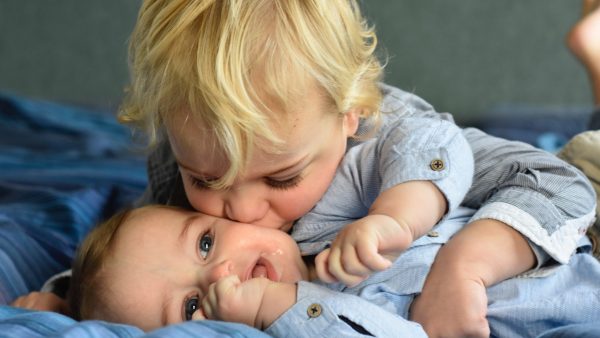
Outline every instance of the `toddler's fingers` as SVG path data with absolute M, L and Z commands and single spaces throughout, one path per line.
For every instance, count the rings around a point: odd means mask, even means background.
M 341 260 L 341 250 L 336 247 L 331 249 L 330 256 L 328 262 L 328 270 L 330 274 L 334 276 L 336 280 L 345 284 L 349 286 L 353 286 L 361 282 L 365 278 L 362 276 L 354 276 L 346 273 L 342 265 Z
M 365 265 L 370 272 L 375 271 L 379 271 L 387 269 L 391 266 L 392 262 L 383 256 L 378 253 L 378 249 L 376 243 L 363 241 L 364 242 L 357 243 L 356 250 L 359 259 L 361 263 Z
M 338 281 L 333 275 L 329 273 L 329 269 L 328 264 L 330 258 L 330 254 L 331 250 L 328 248 L 318 254 L 315 258 L 315 266 L 317 275 L 320 280 L 327 283 L 333 283 Z
M 371 269 L 362 262 L 358 254 L 357 249 L 354 245 L 344 245 L 341 255 L 341 261 L 343 269 L 346 274 L 358 276 L 366 276 L 371 273 Z

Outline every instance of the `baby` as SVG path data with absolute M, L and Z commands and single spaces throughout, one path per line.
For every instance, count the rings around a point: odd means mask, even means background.
M 409 306 L 421 289 L 428 271 L 439 248 L 470 219 L 473 210 L 459 208 L 436 228 L 435 236 L 426 236 L 418 240 L 386 270 L 374 274 L 353 288 L 314 281 L 317 274 L 311 257 L 302 257 L 295 242 L 287 233 L 274 229 L 260 227 L 166 206 L 148 206 L 143 208 L 124 211 L 98 227 L 87 237 L 80 249 L 73 267 L 73 281 L 69 296 L 74 316 L 80 319 L 101 319 L 135 325 L 147 331 L 167 325 L 190 320 L 212 319 L 245 323 L 265 331 L 276 337 L 291 336 L 337 336 L 361 333 L 384 337 L 394 336 L 400 332 L 409 337 L 427 337 L 420 325 L 407 320 Z M 558 265 L 545 277 L 522 277 L 510 279 L 488 289 L 488 319 L 492 334 L 500 337 L 537 336 L 546 331 L 572 324 L 597 323 L 600 319 L 600 263 L 586 252 L 574 256 L 568 265 Z

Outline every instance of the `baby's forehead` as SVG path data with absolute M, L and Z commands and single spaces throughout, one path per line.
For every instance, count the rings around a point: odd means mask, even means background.
M 185 218 L 187 213 L 183 211 L 161 206 L 149 206 L 135 209 L 131 212 L 120 227 L 117 233 L 117 241 L 123 241 L 125 239 L 132 240 L 128 237 L 135 236 L 160 236 L 160 234 L 176 231 L 177 227 Z

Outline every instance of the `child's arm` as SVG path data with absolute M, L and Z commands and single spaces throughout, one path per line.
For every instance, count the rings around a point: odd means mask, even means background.
M 385 191 L 379 195 L 371 207 L 367 216 L 344 227 L 333 242 L 330 248 L 319 254 L 316 259 L 317 274 L 321 280 L 328 282 L 338 281 L 351 286 L 358 284 L 373 271 L 385 269 L 390 265 L 392 260 L 409 247 L 413 241 L 429 231 L 443 216 L 447 209 L 447 203 L 444 196 L 438 188 L 430 181 L 412 181 L 399 184 Z
M 359 218 L 341 229 L 329 247 L 318 255 L 316 261 L 318 275 L 321 280 L 328 282 L 338 281 L 351 286 L 357 284 L 374 271 L 385 269 L 398 255 L 409 247 L 413 241 L 429 231 L 445 214 L 458 206 L 470 187 L 474 165 L 471 149 L 458 127 L 450 122 L 433 118 L 408 116 L 397 120 L 378 139 L 367 142 L 350 150 L 346 155 L 328 193 L 322 198 L 319 206 L 313 211 L 313 215 L 326 212 L 354 214 L 358 214 L 360 207 L 349 207 L 361 203 L 370 207 Z M 349 206 L 336 207 L 326 203 L 331 200 L 340 200 Z M 347 194 L 343 192 L 346 186 L 355 186 L 358 192 Z M 374 196 L 374 192 L 381 192 Z
M 468 226 L 452 238 L 439 252 L 426 281 L 422 294 L 418 297 L 412 307 L 411 317 L 423 324 L 431 336 L 438 336 L 441 332 L 450 333 L 449 337 L 475 332 L 484 335 L 489 329 L 485 320 L 487 306 L 486 287 L 535 267 L 541 266 L 552 258 L 561 263 L 567 262 L 593 217 L 595 200 L 593 190 L 581 172 L 551 154 L 519 142 L 513 142 L 489 136 L 475 129 L 468 129 L 464 132 L 471 145 L 476 161 L 473 185 L 463 202 L 467 206 L 479 209 Z
M 441 248 L 428 276 L 422 292 L 411 305 L 411 319 L 422 324 L 430 337 L 461 337 L 465 336 L 488 337 L 490 333 L 486 317 L 487 311 L 487 301 L 486 288 L 508 278 L 530 269 L 535 265 L 535 256 L 528 243 L 522 235 L 502 222 L 489 219 L 481 219 L 469 224 Z

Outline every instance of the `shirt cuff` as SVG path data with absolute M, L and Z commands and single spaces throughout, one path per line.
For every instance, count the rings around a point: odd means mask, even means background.
M 72 269 L 70 269 L 54 275 L 46 281 L 40 290 L 42 292 L 51 292 L 64 299 L 66 296 L 68 289 L 72 273 Z
M 310 282 L 300 281 L 298 287 L 296 304 L 275 321 L 275 322 L 264 331 L 273 336 L 289 336 L 292 331 L 295 337 L 362 337 L 369 336 L 384 337 L 393 336 L 399 333 L 403 336 L 410 337 L 427 337 L 422 327 L 417 322 L 412 322 L 390 312 L 377 305 L 357 296 L 334 291 Z
M 593 211 L 579 218 L 564 220 L 554 207 L 549 208 L 547 203 L 545 203 L 537 193 L 521 193 L 516 197 L 513 191 L 504 192 L 500 190 L 494 198 L 495 201 L 487 204 L 480 208 L 472 218 L 471 222 L 481 219 L 493 219 L 503 222 L 518 231 L 529 241 L 538 261 L 538 267 L 547 262 L 550 257 L 561 263 L 567 263 L 577 247 L 580 240 L 595 217 Z M 527 200 L 526 206 L 536 206 L 529 208 L 521 208 L 516 206 L 517 202 Z M 534 212 L 535 216 L 523 209 Z M 549 255 L 542 255 L 541 250 Z M 546 222 L 538 221 L 540 218 Z

